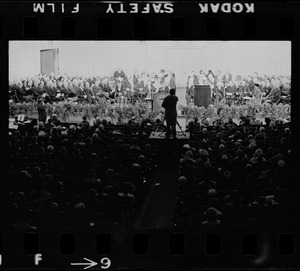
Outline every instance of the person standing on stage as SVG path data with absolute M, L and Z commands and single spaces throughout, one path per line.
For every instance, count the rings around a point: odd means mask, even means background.
M 170 135 L 171 131 L 172 132 L 173 138 L 176 139 L 176 129 L 177 117 L 177 113 L 176 106 L 178 101 L 178 97 L 175 94 L 175 89 L 173 88 L 171 89 L 170 90 L 170 95 L 164 98 L 162 105 L 163 108 L 165 108 L 165 117 L 167 125 L 166 139 L 169 139 Z
M 75 82 L 77 82 L 76 89 L 76 94 L 78 98 L 78 102 L 80 103 L 87 102 L 87 96 L 84 90 L 84 84 L 82 80 L 81 79 L 77 81 Z
M 171 74 L 170 85 L 170 89 L 173 88 L 175 89 L 176 88 L 175 73 L 173 73 Z
M 213 99 L 217 105 L 222 98 L 223 100 L 224 94 L 223 84 L 221 82 L 217 82 L 219 83 L 216 83 L 216 86 L 215 84 L 212 90 L 213 92 Z
M 125 77 L 125 73 L 124 72 L 121 68 L 117 68 L 117 69 L 114 73 L 114 77 L 116 88 L 116 92 L 121 94 L 122 90 L 122 81 L 123 81 Z
M 47 116 L 46 111 L 46 106 L 43 100 L 43 98 L 39 98 L 38 101 L 37 109 L 38 111 L 38 120 L 39 122 L 43 122 L 45 125 L 46 123 Z
M 258 101 L 261 102 L 262 98 L 262 92 L 260 88 L 259 84 L 255 84 L 255 87 L 253 93 L 253 98 Z
M 140 99 L 140 90 L 142 90 L 144 85 L 144 84 L 141 77 L 137 77 L 134 79 L 133 92 L 133 100 L 135 101 L 139 99 Z
M 85 81 L 83 89 L 84 92 L 87 97 L 87 100 L 89 104 L 94 104 L 96 103 L 95 96 L 90 86 L 90 83 L 87 81 Z
M 208 80 L 208 83 L 211 85 L 213 85 L 215 81 L 215 76 L 212 71 L 213 70 L 209 70 L 207 75 L 206 76 Z
M 274 103 L 276 103 L 280 101 L 281 91 L 280 84 L 278 80 L 273 80 L 275 81 L 271 82 L 272 88 L 268 95 L 264 98 L 264 101 L 268 101 Z

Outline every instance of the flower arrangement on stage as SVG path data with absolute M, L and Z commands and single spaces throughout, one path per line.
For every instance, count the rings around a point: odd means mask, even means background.
M 188 120 L 197 117 L 201 123 L 205 123 L 211 125 L 217 121 L 224 123 L 228 122 L 231 119 L 238 124 L 242 117 L 247 117 L 253 122 L 264 123 L 264 120 L 267 116 L 270 120 L 277 121 L 286 122 L 290 121 L 291 107 L 289 104 L 260 104 L 252 101 L 242 105 L 232 105 L 230 106 L 221 101 L 217 105 L 211 104 L 207 108 L 194 106 L 195 105 L 178 106 L 182 113 Z M 147 103 L 139 102 L 135 104 L 126 104 L 121 106 L 104 102 L 97 104 L 80 104 L 69 102 L 57 102 L 59 103 L 46 104 L 46 111 L 47 115 L 56 114 L 61 120 L 66 121 L 71 117 L 81 117 L 85 115 L 90 119 L 97 117 L 101 119 L 110 117 L 114 123 L 120 116 L 123 121 L 127 121 L 133 117 L 139 122 L 148 117 L 152 122 L 165 111 L 152 112 Z M 9 112 L 10 116 L 15 116 L 19 114 L 24 114 L 37 116 L 37 103 L 33 102 L 25 103 L 9 103 Z
M 85 115 L 90 119 L 97 117 L 101 117 L 99 118 L 102 119 L 109 117 L 114 121 L 117 121 L 118 117 L 125 121 L 135 117 L 137 121 L 141 121 L 144 119 L 149 117 L 152 113 L 147 103 L 137 102 L 133 105 L 134 104 L 126 104 L 121 106 L 104 102 L 96 104 L 80 104 L 72 102 L 58 102 L 52 104 L 46 103 L 46 113 L 49 117 L 53 114 L 57 115 L 60 120 L 67 121 L 71 117 L 81 117 Z M 22 103 L 9 103 L 9 112 L 10 116 L 14 116 L 19 114 L 23 114 L 30 115 L 37 117 L 37 102 L 24 102 Z
M 289 122 L 291 117 L 290 116 L 291 105 L 287 104 L 271 104 L 267 103 L 263 104 L 255 101 L 250 101 L 243 105 L 229 105 L 219 101 L 218 105 L 209 105 L 206 110 L 204 107 L 199 107 L 191 105 L 185 106 L 181 106 L 182 114 L 186 116 L 188 121 L 197 117 L 200 123 L 205 123 L 211 125 L 217 121 L 221 121 L 223 123 L 227 123 L 231 118 L 235 124 L 239 124 L 242 118 L 248 118 L 253 123 L 258 123 L 265 124 L 265 118 L 268 118 L 272 121 Z
M 28 103 L 22 102 L 24 103 L 9 103 L 9 114 L 10 116 L 14 116 L 19 114 L 23 114 L 27 115 L 33 112 L 37 111 L 37 104 L 35 103 Z
M 185 106 L 182 106 L 182 110 L 181 110 L 183 115 L 189 118 L 193 118 L 196 117 L 200 119 L 205 113 L 206 109 L 204 107 L 200 107 L 193 105 L 189 105 Z

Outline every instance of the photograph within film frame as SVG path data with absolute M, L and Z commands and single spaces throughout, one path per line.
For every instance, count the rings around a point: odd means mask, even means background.
M 295 134 L 297 123 L 292 128 L 291 117 L 298 105 L 291 106 L 291 90 L 300 88 L 297 73 L 299 69 L 299 3 L 255 2 L 212 2 L 208 1 L 166 2 L 19 2 L 0 2 L 1 89 L 9 95 L 3 102 L 5 124 L 9 118 L 9 131 L 3 130 L 3 139 L 9 134 L 9 149 L 4 158 L 10 171 L 4 181 L 6 194 L 1 199 L 0 268 L 11 270 L 18 269 L 52 269 L 63 268 L 67 270 L 97 269 L 193 269 L 216 268 L 228 269 L 295 268 L 299 267 L 299 231 L 295 224 L 296 188 L 294 183 L 298 178 L 291 152 L 297 153 L 296 142 L 291 143 L 291 131 Z M 177 102 L 176 139 L 166 139 L 166 126 L 170 121 L 161 104 L 169 94 L 170 89 L 176 89 Z M 298 93 L 294 91 L 292 100 L 296 102 Z

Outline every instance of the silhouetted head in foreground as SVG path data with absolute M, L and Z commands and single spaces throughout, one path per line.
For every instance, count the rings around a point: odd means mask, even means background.
M 171 96 L 175 95 L 175 90 L 176 89 L 172 88 L 170 90 L 170 95 L 173 95 Z

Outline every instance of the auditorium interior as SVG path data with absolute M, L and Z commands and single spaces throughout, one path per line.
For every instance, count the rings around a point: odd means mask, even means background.
M 292 225 L 291 207 L 293 203 L 292 190 L 293 183 L 291 149 L 291 43 L 285 41 L 9 41 L 9 211 L 3 224 L 8 229 L 15 231 L 29 231 L 66 230 L 108 232 L 113 234 L 127 231 L 164 230 L 187 233 L 212 232 L 250 232 L 273 228 L 283 231 Z M 162 102 L 169 94 L 170 89 L 175 89 L 178 98 L 177 111 L 176 138 L 165 139 L 166 125 Z

